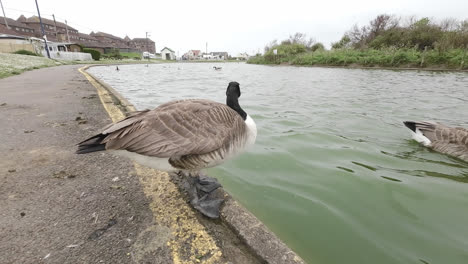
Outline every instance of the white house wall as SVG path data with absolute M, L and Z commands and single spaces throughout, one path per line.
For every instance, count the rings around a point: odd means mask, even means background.
M 161 52 L 161 58 L 162 60 L 166 60 L 166 54 L 169 54 L 170 58 L 170 60 L 175 60 L 175 54 L 172 52 L 170 52 L 165 50 Z

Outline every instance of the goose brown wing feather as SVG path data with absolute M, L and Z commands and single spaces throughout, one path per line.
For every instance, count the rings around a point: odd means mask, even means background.
M 238 113 L 225 105 L 207 100 L 181 100 L 164 104 L 153 110 L 142 113 L 126 119 L 104 130 L 109 133 L 102 142 L 106 144 L 106 149 L 123 149 L 144 155 L 163 158 L 187 155 L 205 154 L 227 145 L 237 134 L 245 132 L 245 123 Z
M 458 127 L 450 127 L 439 124 L 435 127 L 434 134 L 434 138 L 428 138 L 431 140 L 437 142 L 441 142 L 453 144 L 464 145 L 468 147 L 468 130 L 464 128 Z
M 133 124 L 134 122 L 138 120 L 150 110 L 146 110 L 140 111 L 136 111 L 131 113 L 124 119 L 116 123 L 112 123 L 103 128 L 101 133 L 105 135 L 121 129 L 128 126 Z
M 417 126 L 425 136 L 431 140 L 431 148 L 442 153 L 445 153 L 450 155 L 455 156 L 468 162 L 468 130 L 464 128 L 458 127 L 452 127 L 446 126 L 442 124 L 437 124 L 425 123 L 421 122 L 416 124 Z

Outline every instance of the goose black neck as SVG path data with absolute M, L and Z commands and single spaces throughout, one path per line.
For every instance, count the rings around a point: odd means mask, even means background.
M 247 115 L 247 114 L 240 106 L 238 102 L 238 96 L 236 95 L 228 94 L 226 101 L 226 104 L 231 108 L 237 112 L 243 119 L 245 122 Z

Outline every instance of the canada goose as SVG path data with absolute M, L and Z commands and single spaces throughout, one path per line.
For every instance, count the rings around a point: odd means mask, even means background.
M 212 67 L 216 70 L 221 70 L 223 68 L 221 67 L 214 66 Z
M 196 175 L 197 180 L 193 182 L 196 189 L 191 195 L 191 202 L 197 210 L 210 217 L 215 218 L 219 217 L 219 207 L 222 201 L 218 199 L 209 200 L 206 195 L 201 198 L 195 195 L 201 191 L 208 194 L 220 186 L 216 179 L 204 177 L 200 177 L 202 169 L 216 166 L 239 153 L 255 142 L 257 131 L 255 123 L 251 117 L 239 106 L 238 99 L 241 95 L 239 83 L 230 81 L 226 91 L 226 105 L 209 100 L 199 99 L 190 99 L 174 101 L 163 104 L 152 110 L 136 111 L 123 120 L 105 127 L 102 132 L 79 143 L 76 153 L 81 154 L 105 150 L 111 151 L 116 154 L 131 158 L 141 164 L 160 170 L 169 172 L 180 171 L 187 175 Z
M 119 71 L 119 67 L 117 65 L 115 70 L 118 71 Z
M 468 162 L 468 129 L 457 127 L 449 127 L 441 124 L 430 122 L 422 122 L 404 121 L 405 126 L 412 130 L 413 139 L 427 147 L 434 149 L 436 151 L 456 157 Z

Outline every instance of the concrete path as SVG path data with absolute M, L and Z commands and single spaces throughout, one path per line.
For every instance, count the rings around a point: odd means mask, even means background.
M 91 135 L 110 122 L 123 118 L 122 103 L 103 90 L 95 80 L 78 72 L 78 66 L 63 66 L 37 70 L 0 80 L 0 172 L 0 263 L 266 263 L 303 263 L 300 259 L 250 214 L 230 199 L 223 208 L 223 220 L 210 220 L 200 215 L 187 204 L 186 198 L 169 175 L 146 168 L 127 160 L 103 152 L 86 155 L 75 155 L 76 144 Z

